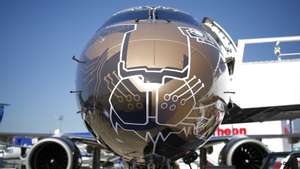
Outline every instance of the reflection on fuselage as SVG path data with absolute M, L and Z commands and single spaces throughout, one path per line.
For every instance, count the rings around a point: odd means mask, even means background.
M 96 33 L 84 51 L 80 59 L 85 63 L 79 63 L 77 78 L 78 99 L 82 110 L 82 116 L 87 127 L 94 136 L 113 151 L 128 160 L 134 159 L 141 162 L 150 155 L 162 156 L 172 160 L 177 159 L 187 152 L 195 149 L 205 143 L 222 121 L 226 105 L 229 100 L 224 94 L 229 74 L 218 45 L 212 36 L 202 28 L 194 18 L 187 14 L 173 9 L 162 7 L 153 8 L 147 7 L 140 7 L 119 12 L 112 16 Z

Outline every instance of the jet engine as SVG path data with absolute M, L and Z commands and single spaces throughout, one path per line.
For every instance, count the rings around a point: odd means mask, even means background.
M 239 138 L 231 140 L 227 143 L 221 151 L 220 153 L 219 160 L 219 164 L 222 165 L 230 166 L 234 166 L 238 169 L 244 169 L 248 168 L 255 169 L 259 169 L 260 167 L 263 163 L 264 158 L 268 155 L 269 151 L 265 145 L 264 145 L 259 141 L 255 139 L 247 138 Z
M 26 166 L 27 169 L 79 169 L 81 164 L 81 157 L 80 152 L 76 145 L 71 141 L 65 138 L 58 138 L 52 137 L 54 138 L 47 138 L 40 141 L 32 147 L 27 157 Z

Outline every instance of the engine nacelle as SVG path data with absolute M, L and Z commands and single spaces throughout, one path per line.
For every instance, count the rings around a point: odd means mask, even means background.
M 237 138 L 228 142 L 221 151 L 220 153 L 219 160 L 219 164 L 221 165 L 234 166 L 238 169 L 244 169 L 248 168 L 255 169 L 259 169 L 260 167 L 263 163 L 264 158 L 269 154 L 269 151 L 265 145 L 264 145 L 259 141 L 255 139 L 247 138 Z
M 32 147 L 27 157 L 26 166 L 27 169 L 79 169 L 81 165 L 81 157 L 80 152 L 76 145 L 71 141 L 65 138 L 58 138 L 52 137 L 54 138 L 47 138 L 40 141 Z

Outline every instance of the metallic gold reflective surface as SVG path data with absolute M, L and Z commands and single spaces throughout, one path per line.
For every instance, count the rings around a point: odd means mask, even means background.
M 103 142 L 116 153 L 129 160 L 134 159 L 138 161 L 143 161 L 145 156 L 152 154 L 160 155 L 171 159 L 175 159 L 192 150 L 204 144 L 213 133 L 222 120 L 229 100 L 224 93 L 227 89 L 228 71 L 218 47 L 213 38 L 201 28 L 182 23 L 159 20 L 154 21 L 147 20 L 129 21 L 101 28 L 92 39 L 80 58 L 86 62 L 78 65 L 77 80 L 78 98 L 82 112 L 82 116 L 89 129 L 99 141 Z

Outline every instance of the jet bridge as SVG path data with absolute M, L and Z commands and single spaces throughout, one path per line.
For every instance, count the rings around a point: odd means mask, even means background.
M 256 121 L 278 120 L 300 118 L 300 36 L 291 36 L 289 37 L 261 38 L 255 39 L 242 39 L 238 41 L 237 48 L 237 53 L 235 60 L 234 72 L 231 77 L 232 89 L 227 93 L 232 94 L 233 107 L 230 111 L 229 115 L 225 118 L 224 123 L 236 123 Z M 250 45 L 254 47 L 262 44 L 270 44 L 273 48 L 273 55 L 274 59 L 265 61 L 258 57 L 257 61 L 245 61 L 245 49 Z M 296 43 L 298 52 L 288 51 L 283 52 L 285 43 L 292 43 L 290 42 Z M 268 50 L 264 48 L 263 50 Z

